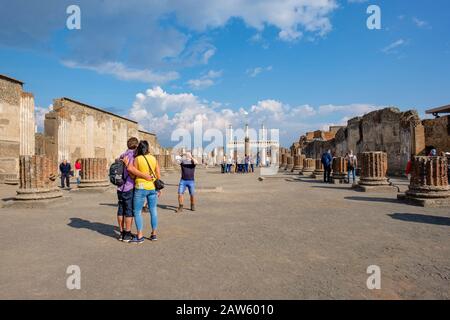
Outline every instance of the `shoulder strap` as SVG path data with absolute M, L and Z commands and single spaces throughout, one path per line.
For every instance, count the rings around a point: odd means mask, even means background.
M 152 169 L 151 166 L 148 161 L 145 155 L 143 155 L 144 158 L 148 166 L 150 171 L 152 172 L 150 173 L 154 176 L 155 180 L 157 179 L 156 175 Z

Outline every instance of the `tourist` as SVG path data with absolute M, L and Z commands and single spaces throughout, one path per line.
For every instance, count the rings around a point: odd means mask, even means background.
M 223 174 L 227 172 L 227 159 L 225 155 L 224 155 L 222 160 L 221 167 L 221 173 Z
M 71 166 L 66 159 L 64 159 L 62 163 L 61 163 L 59 167 L 61 175 L 61 188 L 65 188 L 65 181 L 68 189 L 70 189 L 70 184 Z
M 195 211 L 195 168 L 198 163 L 196 159 L 192 157 L 191 153 L 187 152 L 180 161 L 181 171 L 181 177 L 178 190 L 178 198 L 179 206 L 176 212 L 183 212 L 184 200 L 184 195 L 186 188 L 189 190 L 191 207 L 191 211 Z
M 231 173 L 232 166 L 233 162 L 233 160 L 231 156 L 230 155 L 227 159 L 227 173 Z
M 138 139 L 132 136 L 127 142 L 127 150 L 119 157 L 125 164 L 123 175 L 124 183 L 122 186 L 117 187 L 118 206 L 117 217 L 120 232 L 119 237 L 119 241 L 129 242 L 133 240 L 133 237 L 131 233 L 131 229 L 133 220 L 133 204 L 135 181 L 135 177 L 138 176 L 147 180 L 153 180 L 150 175 L 139 172 L 134 166 L 135 153 L 139 143 Z
M 256 161 L 256 167 L 259 167 L 260 165 L 260 154 L 261 153 L 257 152 Z
M 255 161 L 253 156 L 251 156 L 250 155 L 249 160 L 251 171 L 253 173 L 254 173 Z
M 437 155 L 437 150 L 433 148 L 430 152 L 429 156 L 432 157 L 436 157 Z
M 350 174 L 352 174 L 353 182 L 353 184 L 355 184 L 356 176 L 357 158 L 353 153 L 352 149 L 351 151 L 350 149 L 350 153 L 346 154 L 346 156 L 345 158 L 347 162 L 347 164 L 348 178 L 347 183 L 350 183 Z
M 329 150 L 323 154 L 321 160 L 322 163 L 324 167 L 324 182 L 327 183 L 331 183 L 331 170 L 333 158 L 331 152 L 331 150 Z
M 150 222 L 152 230 L 149 240 L 156 241 L 157 237 L 156 233 L 158 224 L 157 207 L 157 198 L 161 195 L 161 191 L 156 191 L 154 182 L 156 179 L 160 179 L 160 169 L 156 158 L 152 155 L 150 155 L 150 149 L 147 141 L 140 141 L 137 147 L 133 165 L 124 158 L 124 161 L 127 165 L 128 172 L 133 173 L 133 172 L 148 175 L 148 179 L 137 176 L 135 180 L 135 186 L 133 200 L 133 214 L 137 231 L 137 235 L 129 242 L 139 244 L 144 243 L 143 228 L 142 210 L 146 199 L 150 215 Z
M 246 154 L 244 158 L 244 173 L 249 173 L 249 168 L 250 160 L 249 155 Z
M 75 166 L 75 176 L 77 183 L 78 186 L 80 184 L 80 180 L 81 164 L 81 160 L 79 159 L 77 159 L 74 166 Z

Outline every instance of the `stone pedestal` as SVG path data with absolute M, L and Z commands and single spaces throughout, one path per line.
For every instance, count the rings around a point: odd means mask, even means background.
M 450 190 L 448 180 L 448 161 L 446 157 L 428 157 L 414 156 L 412 160 L 411 180 L 410 181 L 409 190 L 403 195 L 398 196 L 399 199 L 404 200 L 408 203 L 425 207 L 450 207 Z
M 19 167 L 20 175 L 19 182 L 20 186 L 18 190 L 15 199 L 21 201 L 37 200 L 35 201 L 53 199 L 62 197 L 62 193 L 58 188 L 54 186 L 55 173 L 54 166 L 49 158 L 45 156 L 35 156 L 21 156 L 19 160 Z
M 305 159 L 305 155 L 295 155 L 294 158 L 294 165 L 292 171 L 293 172 L 298 172 L 302 171 L 303 167 L 303 160 Z
M 107 178 L 107 162 L 106 158 L 81 158 L 81 164 L 80 183 L 78 187 L 81 190 L 95 190 L 104 191 L 110 184 Z
M 281 156 L 281 161 L 280 168 L 283 172 L 286 169 L 287 165 L 287 157 L 288 155 L 284 153 Z
M 165 163 L 166 171 L 171 172 L 175 171 L 174 164 L 173 166 L 172 158 L 170 154 L 166 154 L 165 157 Z
M 359 161 L 361 169 L 360 180 L 357 185 L 354 186 L 357 190 L 365 192 L 397 192 L 397 188 L 391 185 L 390 184 L 386 175 L 388 167 L 388 163 L 387 154 L 384 152 L 364 152 L 359 155 Z
M 325 172 L 324 167 L 322 163 L 321 159 L 316 159 L 315 162 L 315 171 L 313 173 L 313 177 L 317 179 L 323 179 L 324 173 Z
M 287 163 L 286 170 L 291 172 L 294 167 L 294 157 L 293 157 L 289 155 L 287 157 Z
M 312 177 L 315 170 L 315 160 L 310 158 L 305 158 L 303 161 L 303 168 L 300 174 L 306 177 Z
M 347 162 L 345 158 L 343 157 L 337 157 L 333 159 L 332 166 L 333 173 L 332 174 L 332 180 L 334 184 L 340 184 L 345 183 L 345 182 L 347 175 Z

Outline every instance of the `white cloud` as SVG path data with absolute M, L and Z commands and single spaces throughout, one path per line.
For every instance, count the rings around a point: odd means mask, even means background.
M 119 62 L 107 62 L 96 65 L 88 65 L 80 64 L 76 62 L 72 61 L 62 61 L 62 64 L 70 68 L 84 69 L 94 71 L 100 74 L 112 75 L 118 79 L 128 81 L 137 81 L 156 84 L 165 83 L 179 78 L 179 74 L 174 71 L 163 73 L 158 73 L 151 71 L 153 70 L 145 69 L 141 70 L 129 68 L 123 64 Z
M 247 69 L 245 73 L 251 77 L 255 77 L 263 72 L 268 71 L 272 71 L 273 67 L 271 66 L 267 66 L 269 67 L 258 67 L 251 69 Z
M 224 131 L 230 123 L 236 128 L 242 128 L 246 121 L 253 128 L 258 129 L 263 122 L 269 128 L 279 129 L 282 142 L 286 145 L 298 139 L 298 137 L 306 131 L 321 129 L 326 125 L 338 122 L 340 124 L 347 119 L 381 108 L 371 104 L 331 105 L 320 106 L 315 108 L 309 105 L 291 106 L 280 101 L 269 99 L 260 101 L 246 108 L 232 108 L 217 102 L 211 102 L 205 101 L 190 93 L 171 94 L 165 91 L 160 87 L 155 87 L 137 95 L 132 107 L 129 112 L 129 116 L 137 121 L 147 130 L 158 133 L 158 138 L 165 144 L 171 144 L 170 137 L 173 130 L 180 128 L 192 130 L 194 121 L 198 119 L 203 119 L 203 129 L 215 128 Z
M 420 18 L 414 17 L 413 16 L 412 20 L 417 27 L 422 28 L 429 28 L 429 29 L 431 28 L 428 22 L 423 20 L 418 19 Z
M 390 44 L 384 48 L 382 50 L 383 53 L 388 54 L 397 53 L 398 51 L 397 49 L 405 45 L 406 45 L 406 41 L 402 39 L 400 39 Z
M 37 131 L 41 132 L 44 128 L 44 126 L 45 114 L 46 114 L 52 110 L 53 110 L 53 105 L 50 105 L 46 108 L 38 106 L 35 106 L 35 120 Z
M 187 81 L 187 83 L 190 87 L 190 88 L 194 90 L 198 90 L 205 89 L 215 84 L 215 80 L 221 77 L 222 75 L 222 71 L 218 71 L 210 70 L 209 72 L 197 79 L 191 79 Z

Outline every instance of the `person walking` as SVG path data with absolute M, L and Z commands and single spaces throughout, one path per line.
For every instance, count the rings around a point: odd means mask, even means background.
M 77 159 L 74 166 L 75 166 L 75 176 L 77 184 L 78 185 L 79 185 L 81 181 L 80 180 L 80 175 L 82 167 L 81 166 L 81 160 L 79 159 Z
M 357 161 L 357 157 L 354 155 L 352 150 L 349 151 L 351 152 L 347 154 L 345 158 L 347 162 L 348 180 L 347 179 L 348 182 L 346 183 L 350 183 L 350 176 L 352 173 L 353 183 L 354 185 L 356 182 L 356 175 Z
M 231 173 L 232 165 L 233 164 L 233 160 L 231 156 L 228 156 L 227 161 L 227 173 Z
M 252 173 L 254 173 L 255 165 L 255 161 L 253 156 L 251 156 L 253 155 L 249 156 L 250 169 Z
M 127 165 L 128 172 L 133 173 L 133 172 L 147 175 L 150 180 L 137 176 L 135 180 L 133 200 L 133 214 L 137 231 L 136 236 L 129 242 L 132 243 L 139 244 L 144 243 L 142 210 L 145 202 L 147 200 L 148 209 L 150 214 L 151 234 L 148 240 L 157 241 L 157 229 L 158 225 L 157 204 L 158 199 L 161 195 L 161 191 L 156 191 L 154 182 L 156 179 L 160 179 L 160 169 L 156 158 L 150 154 L 149 142 L 145 141 L 140 141 L 137 147 L 133 164 L 124 159 L 124 161 Z
M 61 188 L 65 188 L 65 184 L 70 190 L 70 182 L 71 166 L 65 158 L 60 165 L 59 167 L 61 176 Z
M 249 169 L 250 159 L 249 155 L 246 154 L 244 158 L 244 173 L 249 173 Z
M 331 150 L 327 150 L 322 156 L 321 161 L 324 167 L 324 182 L 327 183 L 331 183 L 331 169 L 333 158 L 331 152 Z
M 191 211 L 195 211 L 195 168 L 198 163 L 196 159 L 192 157 L 191 153 L 187 152 L 180 161 L 181 171 L 181 178 L 179 183 L 178 192 L 178 199 L 179 205 L 176 211 L 178 213 L 183 212 L 184 202 L 184 194 L 187 188 L 189 191 L 190 197 Z

